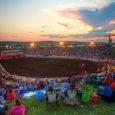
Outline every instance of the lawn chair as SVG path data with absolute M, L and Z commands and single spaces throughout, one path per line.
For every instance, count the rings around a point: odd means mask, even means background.
M 48 90 L 46 93 L 46 102 L 47 108 L 49 104 L 57 104 L 59 107 L 58 94 L 55 90 L 51 89 L 53 90 Z
M 74 105 L 78 104 L 77 101 L 77 93 L 75 89 L 68 89 L 67 91 L 67 95 L 64 100 L 65 103 L 70 105 Z

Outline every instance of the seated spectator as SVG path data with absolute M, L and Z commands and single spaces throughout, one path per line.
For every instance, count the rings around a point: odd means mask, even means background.
M 72 87 L 66 91 L 65 100 L 64 101 L 65 103 L 70 105 L 74 105 L 78 104 L 77 96 L 77 92 L 74 86 L 70 86 Z
M 100 97 L 95 93 L 94 92 L 90 99 L 91 102 L 95 103 L 99 101 Z
M 44 85 L 43 81 L 40 81 L 40 89 L 44 89 L 45 87 L 45 83 Z
M 99 76 L 97 76 L 96 81 L 97 84 L 101 84 L 101 77 Z
M 77 92 L 79 99 L 80 101 L 85 87 L 85 85 L 81 83 L 79 87 L 77 87 Z
M 111 85 L 111 86 L 113 90 L 113 96 L 115 100 L 115 79 L 112 84 Z
M 28 92 L 27 87 L 28 86 L 24 85 L 24 93 Z
M 61 86 L 61 88 L 59 89 L 64 90 L 70 88 L 70 85 L 67 81 L 63 80 Z
M 9 115 L 25 115 L 26 111 L 25 107 L 20 103 L 18 99 L 16 99 L 13 106 L 11 108 L 8 114 Z
M 112 102 L 113 100 L 112 91 L 112 87 L 107 84 L 104 86 L 104 87 L 102 95 L 103 95 L 105 101 L 108 102 Z
M 58 89 L 57 83 L 55 81 L 51 81 L 51 83 L 50 83 L 52 87 L 56 90 Z
M 4 99 L 6 95 L 6 89 L 5 89 L 1 87 L 0 88 L 0 95 L 1 93 L 3 97 L 4 95 Z
M 106 84 L 111 85 L 113 81 L 113 80 L 111 76 L 110 76 L 106 79 L 105 83 L 106 81 Z
M 4 98 L 0 92 L 0 103 L 4 102 Z
M 103 96 L 104 86 L 99 86 L 97 90 L 97 94 L 100 96 Z
M 115 73 L 113 71 L 112 76 L 113 80 L 115 80 Z
M 33 91 L 33 87 L 31 83 L 29 83 L 27 89 L 29 91 Z
M 19 93 L 21 96 L 24 92 L 24 88 L 25 87 L 21 86 L 19 88 Z
M 7 115 L 5 113 L 5 109 L 7 109 L 3 106 L 5 105 L 0 105 L 0 115 Z
M 6 94 L 6 99 L 8 100 L 15 99 L 16 98 L 15 91 L 11 89 L 9 89 Z
M 37 86 L 34 82 L 33 87 L 33 91 L 36 91 L 37 90 Z
M 58 99 L 58 95 L 56 91 L 54 90 L 52 86 L 49 86 L 48 90 L 46 92 L 46 101 L 47 107 L 49 103 L 55 103 L 55 101 L 58 106 L 59 104 Z

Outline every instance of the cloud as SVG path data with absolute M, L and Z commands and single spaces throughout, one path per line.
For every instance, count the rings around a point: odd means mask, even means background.
M 46 34 L 42 35 L 39 35 L 43 37 L 54 38 L 66 38 L 67 36 L 68 35 L 63 36 L 65 35 L 57 34 Z
M 108 22 L 108 26 L 111 25 L 115 25 L 115 20 L 111 20 L 113 21 Z
M 84 1 L 88 2 L 90 8 L 94 9 L 92 10 L 99 9 L 103 9 L 101 8 L 105 7 L 114 2 L 114 0 L 86 0 Z
M 102 30 L 104 28 L 101 26 L 97 26 L 93 29 L 98 30 Z
M 78 10 L 75 8 L 70 8 L 63 10 L 59 10 L 57 11 L 58 15 L 68 18 L 77 19 L 81 20 L 82 18 L 80 13 L 79 10 Z
M 73 27 L 68 24 L 63 23 L 59 22 L 56 24 L 58 24 L 65 27 L 66 28 L 71 29 Z
M 46 31 L 42 30 L 41 30 L 42 33 Z
M 73 6 L 60 9 L 49 10 L 51 11 L 47 13 L 55 14 L 54 15 L 54 20 L 56 17 L 58 23 L 55 23 L 59 25 L 60 25 L 57 33 L 53 32 L 56 34 L 51 33 L 47 33 L 44 35 L 43 36 L 50 38 L 54 38 L 52 39 L 59 38 L 70 38 L 75 39 L 79 38 L 84 39 L 104 39 L 104 36 L 109 34 L 108 33 L 108 32 L 112 32 L 113 33 L 115 31 L 111 31 L 115 29 L 115 9 L 114 11 L 115 6 L 115 2 L 109 2 L 109 0 L 101 1 L 103 0 L 94 0 L 91 6 L 91 1 L 93 0 L 89 0 L 90 7 L 77 7 Z M 65 28 L 64 31 L 62 27 L 60 30 L 60 26 L 62 26 L 69 29 L 64 35 Z
M 109 32 L 115 29 L 115 28 L 113 25 L 108 27 L 108 26 L 99 27 L 99 28 L 98 27 L 93 29 L 92 31 L 90 31 L 90 33 L 87 34 L 83 34 L 83 35 L 78 35 L 81 36 L 81 37 L 86 38 L 90 37 L 90 38 L 92 37 L 93 38 L 96 36 L 96 37 L 102 37 L 106 35 L 108 35 L 108 32 Z M 98 29 L 97 29 L 98 28 Z
M 115 29 L 107 32 L 105 33 L 114 34 L 115 36 Z
M 52 38 L 50 39 L 55 40 L 60 40 L 58 41 L 62 40 L 69 41 L 67 40 L 76 41 L 76 40 L 82 42 L 87 41 L 88 42 L 92 40 L 93 39 L 95 41 L 100 41 L 98 42 L 103 41 L 104 41 L 108 39 L 108 38 L 103 37 L 105 36 L 95 36 L 95 37 L 84 35 L 73 34 L 69 35 L 65 35 L 65 36 L 58 34 L 51 34 L 53 35 L 48 34 L 46 35 L 42 35 L 42 37 Z
M 95 9 L 89 8 L 91 9 L 87 8 L 80 8 L 80 9 L 73 7 L 74 8 L 70 8 L 63 10 L 57 10 L 57 13 L 61 16 L 68 18 L 76 19 L 81 20 L 86 23 L 96 26 L 98 26 L 108 23 L 110 21 L 115 19 L 115 2 L 111 4 L 108 4 L 110 5 L 104 7 L 100 9 Z
M 63 35 L 67 34 L 65 35 L 70 34 L 84 34 L 88 33 L 93 29 L 92 25 L 91 25 L 84 21 L 82 21 L 82 17 L 81 19 L 80 14 L 79 16 L 73 13 L 75 9 L 73 8 L 67 8 L 67 11 L 66 9 L 64 10 L 65 9 L 61 10 L 63 9 L 53 10 L 47 10 L 47 12 L 44 12 L 50 14 L 49 16 L 52 16 L 49 18 L 53 18 L 53 21 L 52 28 L 48 28 L 47 32 L 44 33 L 48 34 L 53 34 L 53 32 L 56 34 L 63 34 Z M 64 26 L 66 28 L 63 28 Z M 64 29 L 67 28 L 66 30 Z M 61 27 L 62 25 L 63 27 Z
M 33 32 L 28 32 L 29 34 L 33 34 Z
M 49 26 L 41 26 L 41 29 L 47 28 Z
M 45 34 L 40 36 L 42 36 L 55 39 L 55 38 L 59 39 L 62 38 L 66 39 L 65 38 L 75 39 L 74 40 L 79 38 L 82 39 L 88 40 L 86 39 L 90 40 L 88 39 L 92 40 L 90 39 L 96 40 L 96 38 L 99 42 L 99 38 L 100 39 L 104 40 L 105 39 L 104 36 L 109 35 L 107 34 L 115 32 L 111 30 L 115 30 L 115 26 L 114 25 L 110 25 L 110 26 L 105 25 L 103 26 L 95 26 L 94 29 L 93 28 L 90 32 L 86 33 L 78 33 L 74 34 L 76 33 L 70 34 L 72 33 L 68 34 L 64 35 L 65 34 Z
M 115 19 L 115 9 L 114 11 L 115 7 L 115 3 L 113 3 L 101 9 L 91 10 L 84 10 L 82 9 L 79 11 L 83 18 L 83 19 L 87 21 L 91 24 L 95 26 L 99 26 L 107 23 L 110 21 Z
M 82 37 L 87 39 L 87 35 L 86 37 L 87 34 L 82 35 L 80 34 L 71 34 L 67 35 L 57 34 L 45 34 L 40 36 L 42 36 L 42 37 L 55 38 L 75 38 L 75 39 L 79 37 L 79 38 L 83 38 Z
M 42 35 L 40 36 L 51 38 L 68 38 L 77 39 L 78 38 L 85 39 L 85 40 L 90 38 L 91 39 L 98 39 L 96 38 L 100 39 L 98 38 L 103 38 L 104 36 L 109 34 L 110 33 L 115 33 L 115 30 L 110 31 L 112 30 L 108 28 L 104 28 L 106 29 L 98 30 L 99 29 L 95 30 L 97 29 L 91 31 L 90 33 L 86 34 L 70 34 L 66 35 L 58 34 L 48 34 Z
M 41 31 L 42 33 L 46 31 L 45 30 L 49 27 L 51 26 L 47 25 L 43 25 L 45 26 L 41 26 Z

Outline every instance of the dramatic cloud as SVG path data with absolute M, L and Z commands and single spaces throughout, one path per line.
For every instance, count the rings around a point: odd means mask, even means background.
M 46 30 L 48 31 L 44 34 L 53 34 L 52 32 L 56 31 L 55 34 L 69 35 L 70 34 L 86 34 L 90 32 L 93 28 L 92 25 L 91 25 L 84 21 L 82 21 L 82 17 L 81 19 L 80 15 L 78 16 L 73 13 L 74 9 L 70 8 L 68 8 L 66 12 L 66 10 L 61 11 L 63 10 L 45 10 L 48 11 L 44 13 L 50 14 L 47 16 L 50 16 L 55 20 L 57 21 L 52 23 L 54 23 L 52 26 L 52 28 L 47 28 L 50 30 Z
M 81 25 L 82 27 L 82 31 L 86 29 L 86 25 L 92 25 L 93 28 L 91 29 L 86 33 L 80 32 L 82 33 L 78 33 L 74 34 L 76 33 L 71 34 L 69 33 L 68 35 L 56 34 L 47 34 L 46 36 L 53 38 L 69 38 L 67 37 L 78 38 L 76 37 L 83 38 L 81 37 L 86 38 L 102 37 L 109 34 L 107 33 L 110 32 L 112 33 L 115 32 L 111 30 L 115 29 L 114 25 L 115 23 L 115 13 L 114 6 L 115 8 L 115 3 L 111 3 L 113 4 L 109 4 L 109 5 L 102 8 L 93 10 L 91 9 L 85 9 L 69 8 L 65 9 L 56 11 L 53 11 L 53 13 L 58 14 L 58 15 L 67 19 L 69 19 L 73 21 L 77 20 L 76 21 L 77 24 L 78 20 L 80 22 L 82 23 L 78 24 L 78 27 L 76 23 L 75 26 L 76 24 L 76 31 Z M 70 29 L 73 26 L 70 26 L 70 25 L 66 23 L 58 22 L 58 24 L 65 27 Z M 84 23 L 84 27 L 83 25 Z
M 59 15 L 60 15 L 67 18 L 78 19 L 84 21 L 86 24 L 86 22 L 90 24 L 95 26 L 99 26 L 107 23 L 110 22 L 110 21 L 115 19 L 115 3 L 113 3 L 109 5 L 100 9 L 96 9 L 94 10 L 85 8 L 81 9 L 83 8 L 79 9 L 75 8 L 70 8 L 63 10 L 59 10 L 57 11 Z
M 108 23 L 110 21 L 115 19 L 115 3 L 113 3 L 101 9 L 93 10 L 95 11 L 91 10 L 83 10 L 83 9 L 79 11 L 82 16 L 84 20 L 88 21 L 89 23 L 93 25 L 98 26 Z

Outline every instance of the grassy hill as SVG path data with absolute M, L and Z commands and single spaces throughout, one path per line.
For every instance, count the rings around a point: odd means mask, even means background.
M 23 99 L 22 101 L 21 99 L 21 103 L 25 105 L 27 110 L 27 115 L 115 115 L 115 103 L 109 104 L 102 101 L 101 101 L 98 103 L 89 103 L 83 104 L 83 107 L 77 106 L 73 106 L 65 105 L 64 103 L 60 103 L 59 107 L 58 107 L 55 105 L 50 105 L 47 110 L 46 106 L 45 101 L 40 102 L 36 100 L 34 96 L 32 97 L 28 100 Z M 10 108 L 12 106 L 12 102 L 10 101 L 8 104 L 8 108 Z

